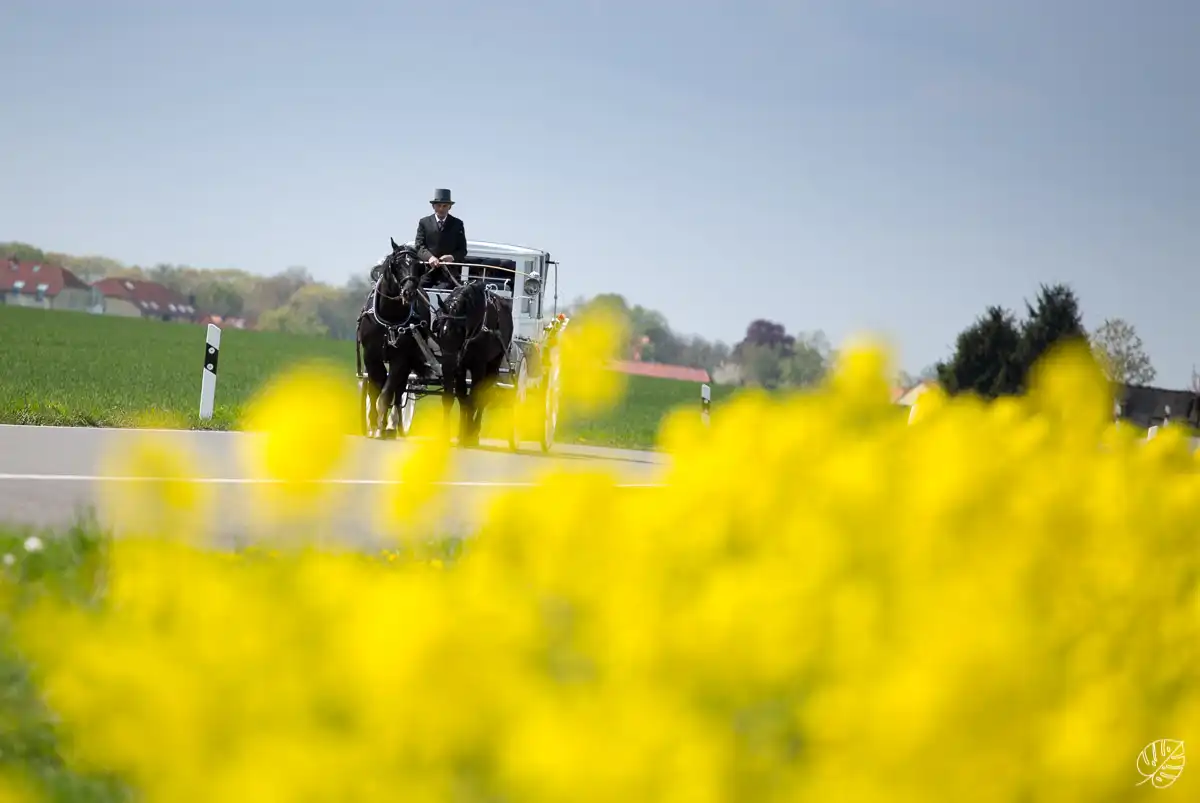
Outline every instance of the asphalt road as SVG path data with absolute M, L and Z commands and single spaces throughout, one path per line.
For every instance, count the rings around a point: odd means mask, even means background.
M 108 478 L 100 476 L 99 459 L 128 446 L 139 431 L 113 428 L 85 428 L 0 425 L 0 523 L 54 527 L 70 524 L 82 512 L 91 510 L 120 536 L 120 521 L 112 515 L 105 491 L 118 482 L 146 482 L 148 478 Z M 610 473 L 632 493 L 651 493 L 668 458 L 660 454 L 564 445 L 558 445 L 546 456 L 535 443 L 526 444 L 521 453 L 513 454 L 505 444 L 486 442 L 479 448 L 453 451 L 451 472 L 444 482 L 442 534 L 467 534 L 477 524 L 490 497 L 507 489 L 536 481 L 536 476 L 549 469 L 600 471 Z M 243 439 L 256 437 L 247 433 L 155 430 L 155 435 L 188 448 L 200 458 L 195 478 L 212 487 L 217 499 L 211 516 L 214 540 L 221 545 L 255 539 L 254 528 L 248 525 L 249 495 L 261 481 L 250 475 L 240 461 Z M 412 446 L 403 440 L 381 442 L 351 437 L 351 457 L 345 470 L 332 480 L 343 493 L 328 533 L 349 545 L 372 547 L 389 542 L 376 523 L 378 496 L 383 486 L 383 456 Z M 531 524 L 539 521 L 537 511 L 530 511 Z

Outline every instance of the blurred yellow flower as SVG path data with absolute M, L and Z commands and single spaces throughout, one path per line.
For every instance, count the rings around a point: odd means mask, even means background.
M 589 311 L 583 320 L 572 320 L 560 334 L 557 362 L 551 359 L 548 372 L 557 374 L 560 390 L 561 415 L 565 417 L 593 414 L 608 408 L 620 400 L 626 388 L 625 375 L 611 368 L 612 361 L 618 357 L 628 337 L 627 321 L 613 311 L 601 306 Z
M 46 600 L 16 621 L 20 642 L 71 746 L 71 765 L 124 772 L 147 803 L 212 800 L 843 801 L 1134 800 L 1138 751 L 1154 739 L 1185 737 L 1200 711 L 1200 474 L 1182 432 L 1170 427 L 1148 444 L 1101 416 L 1108 393 L 1094 360 L 1076 347 L 1050 353 L 1029 395 L 994 402 L 927 391 L 911 427 L 887 397 L 890 354 L 868 343 L 846 351 L 825 387 L 782 397 L 752 391 L 722 406 L 708 430 L 695 425 L 696 410 L 671 417 L 662 432 L 672 458 L 663 488 L 623 488 L 606 472 L 549 471 L 532 486 L 497 495 L 460 555 L 408 546 L 433 535 L 440 485 L 453 466 L 444 439 L 373 445 L 392 452 L 377 507 L 386 526 L 409 537 L 404 547 L 367 557 L 309 547 L 233 562 L 186 543 L 131 539 L 114 543 L 108 597 L 99 611 Z M 332 473 L 340 453 L 308 414 L 279 413 L 276 450 L 257 465 L 298 481 Z M 340 406 L 342 379 L 308 373 L 280 381 L 266 398 L 278 411 Z M 614 342 L 591 332 L 577 340 L 576 400 L 607 398 L 595 357 Z M 275 466 L 292 449 L 303 466 Z
M 47 799 L 37 792 L 32 784 L 22 776 L 8 770 L 0 769 L 0 803 L 41 803 Z
M 118 533 L 140 537 L 166 537 L 194 541 L 207 536 L 210 527 L 214 496 L 214 487 L 196 481 L 202 476 L 197 472 L 200 462 L 194 451 L 162 433 L 143 432 L 134 437 L 130 449 L 103 455 L 99 475 L 110 479 L 100 502 L 108 512 Z
M 358 396 L 337 367 L 323 362 L 312 362 L 296 366 L 269 381 L 245 409 L 242 425 L 251 436 L 244 438 L 243 461 L 253 476 L 272 481 L 257 487 L 256 506 L 252 512 L 256 525 L 268 529 L 280 523 L 291 525 L 311 523 L 324 504 L 332 502 L 337 486 L 323 482 L 334 478 L 349 456 L 351 439 L 358 431 Z
M 440 426 L 432 436 L 419 439 L 410 439 L 396 447 L 386 459 L 383 477 L 387 483 L 378 487 L 378 493 L 373 506 L 378 515 L 380 529 L 397 538 L 414 538 L 435 528 L 440 512 L 440 484 L 446 480 L 451 464 L 451 445 Z

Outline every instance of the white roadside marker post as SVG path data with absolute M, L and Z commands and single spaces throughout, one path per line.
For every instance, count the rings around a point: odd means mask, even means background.
M 214 324 L 208 324 L 207 329 L 203 366 L 199 416 L 201 420 L 210 420 L 213 414 L 221 333 L 221 329 Z
M 708 384 L 702 384 L 701 389 L 701 410 L 702 422 L 706 427 L 710 424 L 711 389 Z

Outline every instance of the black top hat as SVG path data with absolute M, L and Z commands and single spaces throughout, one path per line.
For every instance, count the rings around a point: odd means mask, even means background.
M 451 191 L 448 189 L 434 189 L 434 196 L 430 203 L 444 203 L 453 204 L 451 196 Z

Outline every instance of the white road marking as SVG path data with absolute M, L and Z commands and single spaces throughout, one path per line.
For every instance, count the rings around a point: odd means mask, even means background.
M 241 430 L 195 429 L 175 428 L 128 427 L 79 425 L 29 424 L 0 424 L 0 431 L 7 430 L 21 430 L 25 431 L 46 430 L 66 430 L 84 433 L 99 433 L 110 432 L 125 433 L 132 432 L 145 433 L 234 435 L 239 434 L 255 434 Z
M 192 437 L 218 436 L 224 438 L 248 437 L 255 438 L 263 437 L 263 433 L 249 430 L 128 427 L 52 424 L 41 425 L 27 424 L 0 424 L 0 433 L 7 431 L 31 433 L 49 430 L 87 435 L 95 435 L 107 433 L 124 433 L 155 434 Z M 656 462 L 664 460 L 667 456 L 661 451 L 565 442 L 556 447 L 557 452 L 542 456 L 551 458 L 566 457 L 583 457 L 601 460 L 622 459 L 621 455 L 636 455 Z M 382 444 L 396 443 L 400 444 L 425 442 L 434 439 L 429 435 L 411 435 L 404 438 L 387 441 L 366 438 L 361 435 L 349 434 L 344 436 L 348 440 Z M 504 439 L 481 439 L 481 445 L 508 449 L 508 443 Z M 509 452 L 514 456 L 540 456 L 535 452 Z M 523 442 L 527 446 L 536 442 Z
M 182 477 L 176 478 L 162 477 L 112 476 L 96 475 L 62 474 L 0 473 L 0 481 L 37 482 L 159 482 L 180 481 L 201 484 L 228 485 L 283 484 L 284 480 L 268 478 Z M 509 488 L 537 487 L 539 483 L 503 481 L 437 481 L 429 484 L 442 487 Z M 337 478 L 303 482 L 310 484 L 363 485 L 401 485 L 406 483 L 401 480 L 357 478 Z M 615 483 L 614 488 L 665 488 L 667 484 L 657 483 Z

